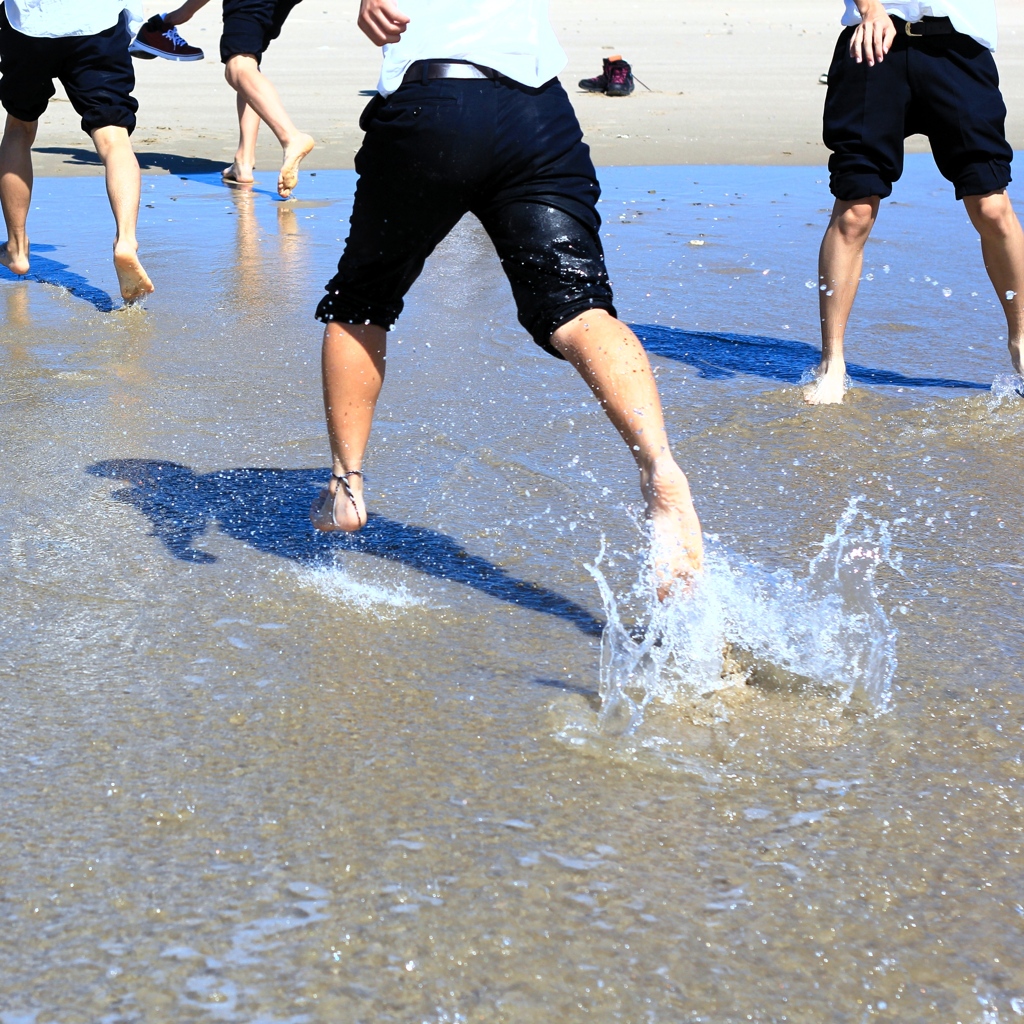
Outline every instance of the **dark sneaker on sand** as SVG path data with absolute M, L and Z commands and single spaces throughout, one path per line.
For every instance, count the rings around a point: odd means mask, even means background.
M 203 49 L 189 45 L 178 33 L 176 27 L 164 24 L 161 15 L 155 15 L 141 29 L 128 50 L 133 56 L 145 59 L 160 57 L 175 61 L 192 61 L 204 59 Z
M 619 58 L 609 63 L 606 73 L 607 80 L 604 93 L 609 96 L 629 96 L 634 90 L 635 86 L 631 66 L 628 62 Z
M 612 61 L 620 60 L 621 58 L 617 56 L 603 59 L 603 70 L 601 74 L 596 77 L 580 80 L 578 84 L 579 88 L 591 92 L 604 92 L 607 84 L 607 78 L 609 66 Z

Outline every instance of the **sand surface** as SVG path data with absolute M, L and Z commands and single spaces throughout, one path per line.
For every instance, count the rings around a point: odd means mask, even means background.
M 822 164 L 827 154 L 820 140 L 820 114 L 825 91 L 817 78 L 827 69 L 838 32 L 839 0 L 796 0 L 780 6 L 744 0 L 652 0 L 646 3 L 602 0 L 552 0 L 552 19 L 570 60 L 561 78 L 569 89 L 598 165 L 716 163 Z M 356 29 L 354 0 L 306 0 L 291 15 L 280 38 L 269 47 L 263 66 L 278 88 L 297 125 L 317 137 L 318 148 L 305 165 L 310 168 L 350 168 L 361 137 L 356 120 L 377 80 L 379 53 Z M 140 111 L 135 143 L 145 172 L 215 169 L 230 161 L 236 142 L 234 95 L 224 81 L 219 60 L 220 4 L 215 0 L 181 31 L 187 40 L 207 51 L 203 62 L 175 63 L 161 59 L 136 62 Z M 96 156 L 61 91 L 43 121 L 36 148 L 37 174 L 96 173 Z M 1001 40 L 997 56 L 1009 113 L 1008 134 L 1016 149 L 1024 144 L 1024 4 L 1004 2 L 999 7 Z M 644 83 L 630 98 L 613 99 L 576 90 L 577 80 L 599 73 L 602 56 L 622 52 Z M 275 139 L 265 131 L 260 150 L 260 166 L 269 170 L 279 162 Z M 926 142 L 915 137 L 907 148 L 920 151 Z M 147 15 L 161 9 L 147 3 Z

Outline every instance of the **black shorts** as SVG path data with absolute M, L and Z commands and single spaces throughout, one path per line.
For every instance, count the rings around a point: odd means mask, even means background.
M 596 208 L 601 189 L 569 97 L 556 79 L 535 90 L 503 78 L 491 80 L 442 79 L 408 83 L 387 99 L 374 98 L 359 121 L 366 134 L 354 164 L 359 175 L 346 249 L 315 315 L 324 322 L 370 323 L 390 329 L 402 311 L 404 298 L 431 252 L 468 211 L 479 218 L 495 246 L 517 303 L 519 321 L 543 349 L 557 356 L 549 341 L 555 330 L 587 309 L 600 308 L 616 315 L 599 235 L 600 221 Z
M 124 127 L 130 134 L 135 128 L 138 103 L 131 94 L 135 86 L 134 68 L 127 48 L 131 41 L 127 13 L 111 28 L 95 35 L 42 38 L 25 35 L 11 27 L 4 7 L 0 6 L 0 102 L 9 114 L 22 121 L 34 122 L 42 116 L 55 92 L 54 78 L 61 82 L 73 107 L 81 117 L 81 127 L 88 135 L 100 128 L 112 126 Z
M 892 183 L 902 176 L 905 137 L 919 133 L 928 136 L 938 169 L 955 186 L 957 199 L 997 191 L 1009 184 L 1012 150 L 1004 135 L 1005 110 L 993 55 L 973 38 L 959 33 L 908 38 L 902 20 L 894 18 L 898 33 L 890 51 L 879 65 L 858 64 L 848 53 L 853 27 L 841 33 L 828 74 L 828 90 L 825 102 L 823 140 L 832 153 L 829 162 L 831 191 L 840 201 L 891 195 Z
M 223 31 L 220 42 L 221 59 L 224 64 L 234 55 L 252 55 L 259 63 L 270 42 L 279 36 L 285 21 L 291 11 L 302 0 L 223 0 Z

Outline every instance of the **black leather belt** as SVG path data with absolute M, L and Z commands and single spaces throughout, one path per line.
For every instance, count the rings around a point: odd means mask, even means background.
M 419 60 L 410 65 L 403 79 L 403 83 L 441 79 L 489 79 L 493 80 L 502 77 L 500 73 L 491 68 L 461 61 Z
M 914 23 L 903 21 L 903 31 L 908 37 L 915 38 L 953 34 L 957 31 L 948 17 L 925 17 Z M 894 23 L 903 20 L 893 16 Z

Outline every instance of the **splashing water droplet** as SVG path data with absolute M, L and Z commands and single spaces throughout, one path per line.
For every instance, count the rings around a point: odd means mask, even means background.
M 951 297 L 952 293 L 952 289 L 948 287 L 944 287 L 942 290 L 943 297 Z
M 1016 297 L 1016 292 L 1011 290 L 1006 290 L 1005 295 L 1006 301 L 1011 301 Z
M 899 570 L 900 556 L 893 553 L 889 527 L 858 508 L 863 496 L 851 500 L 832 533 L 825 537 L 804 578 L 782 569 L 770 571 L 708 539 L 704 571 L 689 592 L 659 603 L 650 584 L 649 564 L 629 593 L 616 596 L 601 569 L 605 545 L 593 565 L 586 566 L 598 585 L 608 623 L 602 636 L 600 726 L 605 732 L 632 734 L 643 721 L 645 708 L 653 701 L 676 703 L 745 682 L 756 671 L 765 671 L 834 693 L 845 704 L 857 693 L 879 714 L 888 708 L 896 665 L 895 634 L 875 591 L 874 580 L 880 565 Z M 624 624 L 622 608 L 639 604 L 638 628 Z

